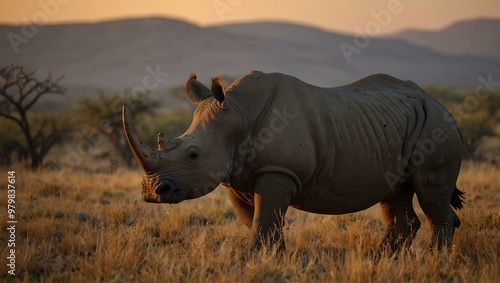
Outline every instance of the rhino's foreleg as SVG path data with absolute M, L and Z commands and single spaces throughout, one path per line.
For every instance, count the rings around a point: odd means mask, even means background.
M 277 245 L 280 250 L 284 249 L 283 228 L 285 222 L 284 217 L 293 197 L 297 190 L 295 181 L 291 178 L 281 173 L 264 173 L 257 176 L 255 180 L 255 184 L 254 199 L 255 209 L 251 231 L 251 244 L 255 247 L 259 247 L 263 245 L 271 248 L 272 246 Z
M 413 187 L 408 183 L 400 186 L 399 191 L 396 196 L 386 199 L 380 203 L 384 217 L 387 223 L 386 232 L 381 244 L 382 249 L 388 248 L 393 251 L 396 251 L 405 245 L 410 246 L 416 234 L 420 227 L 420 222 L 413 208 L 412 199 L 414 194 Z

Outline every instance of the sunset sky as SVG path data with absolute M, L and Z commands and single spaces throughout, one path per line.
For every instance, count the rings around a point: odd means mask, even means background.
M 155 0 L 132 1 L 128 0 L 37 0 L 1 0 L 0 23 L 19 24 L 28 21 L 46 21 L 50 24 L 65 22 L 91 22 L 122 18 L 155 16 L 172 17 L 185 20 L 202 26 L 228 23 L 267 20 L 281 20 L 306 24 L 330 30 L 353 33 L 356 28 L 364 28 L 379 17 L 381 33 L 389 33 L 407 28 L 438 29 L 460 20 L 479 18 L 500 18 L 500 0 L 368 0 L 312 0 L 308 1 L 298 0 L 193 0 L 189 1 Z

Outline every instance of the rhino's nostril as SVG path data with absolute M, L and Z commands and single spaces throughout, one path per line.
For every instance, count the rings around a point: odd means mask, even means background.
M 167 183 L 163 184 L 156 189 L 156 193 L 159 194 L 163 194 L 167 193 L 172 190 L 172 185 L 170 183 Z

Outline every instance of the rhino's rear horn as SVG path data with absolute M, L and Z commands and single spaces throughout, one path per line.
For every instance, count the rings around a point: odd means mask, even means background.
M 164 139 L 164 134 L 165 133 L 162 132 L 158 133 L 157 138 L 158 150 L 161 150 L 162 149 L 165 142 Z
M 123 106 L 122 117 L 123 125 L 126 137 L 129 145 L 136 159 L 139 163 L 142 169 L 146 172 L 150 172 L 158 168 L 160 161 L 159 154 L 158 150 L 151 148 L 142 142 L 134 131 L 131 125 L 128 115 L 126 105 Z
M 174 148 L 179 144 L 178 140 L 170 138 L 165 138 L 165 136 L 163 132 L 159 132 L 157 137 L 158 149 L 159 150 L 163 150 L 168 151 Z

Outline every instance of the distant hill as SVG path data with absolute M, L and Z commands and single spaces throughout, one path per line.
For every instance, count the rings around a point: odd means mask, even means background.
M 500 19 L 478 19 L 474 20 L 465 21 L 453 24 L 441 30 L 435 31 L 411 30 L 406 30 L 392 36 L 395 38 L 404 39 L 411 43 L 431 48 L 438 51 L 448 54 L 461 55 L 474 55 L 494 57 L 500 60 Z
M 37 68 L 41 76 L 51 71 L 54 76 L 65 74 L 63 82 L 68 88 L 68 94 L 75 88 L 80 93 L 85 89 L 101 88 L 110 89 L 122 89 L 127 87 L 144 86 L 145 78 L 157 69 L 169 76 L 158 81 L 146 80 L 149 86 L 154 85 L 154 92 L 164 94 L 167 87 L 183 84 L 190 72 L 196 72 L 200 80 L 208 83 L 210 77 L 218 75 L 241 76 L 254 69 L 266 72 L 281 72 L 293 75 L 307 82 L 323 86 L 333 86 L 347 83 L 369 74 L 382 72 L 423 84 L 450 85 L 462 87 L 472 87 L 476 85 L 478 75 L 500 74 L 500 62 L 477 51 L 479 55 L 458 55 L 452 52 L 438 52 L 428 47 L 420 46 L 398 38 L 372 38 L 366 46 L 357 49 L 355 37 L 300 25 L 276 22 L 222 25 L 204 28 L 182 21 L 164 18 L 143 18 L 83 24 L 60 24 L 39 27 L 37 33 L 24 44 L 19 44 L 19 53 L 15 54 L 8 35 L 22 35 L 22 26 L 0 25 L 0 65 L 19 63 Z M 356 47 L 358 52 L 352 54 L 349 63 L 340 47 L 342 43 Z M 479 50 L 486 49 L 487 42 L 477 35 L 464 33 L 463 37 L 469 37 L 476 42 Z
M 265 39 L 271 42 L 279 42 L 287 47 L 283 52 L 293 50 L 301 54 L 295 58 L 301 59 L 305 57 L 316 60 L 309 62 L 300 62 L 305 76 L 322 81 L 330 79 L 334 83 L 343 83 L 357 77 L 379 72 L 387 73 L 405 79 L 413 80 L 420 84 L 451 85 L 461 87 L 469 87 L 477 84 L 477 76 L 483 74 L 500 73 L 499 63 L 483 54 L 477 55 L 459 55 L 443 52 L 437 52 L 431 48 L 410 43 L 404 39 L 392 38 L 371 38 L 366 47 L 359 49 L 361 53 L 355 53 L 351 56 L 352 62 L 348 63 L 340 47 L 343 42 L 356 47 L 356 36 L 330 32 L 316 28 L 287 23 L 267 22 L 225 25 L 212 27 L 213 30 L 225 32 L 234 35 L 255 37 L 255 40 Z M 307 68 L 312 66 L 311 71 Z

